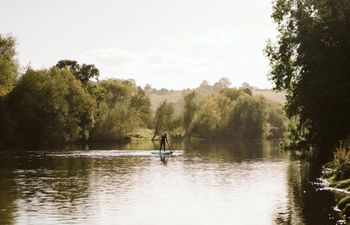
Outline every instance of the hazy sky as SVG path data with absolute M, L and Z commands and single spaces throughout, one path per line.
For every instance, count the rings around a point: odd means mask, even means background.
M 262 51 L 267 39 L 275 36 L 274 26 L 270 17 L 271 13 L 271 0 L 99 0 L 34 0 L 30 1 L 20 0 L 0 0 L 1 9 L 0 20 L 0 33 L 11 33 L 17 38 L 18 44 L 19 59 L 22 65 L 30 64 L 34 68 L 49 68 L 61 59 L 74 59 L 81 63 L 93 63 L 101 70 L 101 78 L 134 78 L 138 84 L 143 86 L 148 83 L 157 88 L 164 87 L 174 89 L 190 88 L 198 86 L 203 79 L 212 83 L 224 76 L 230 78 L 235 86 L 240 86 L 245 80 L 252 85 L 263 87 L 271 87 L 271 82 L 267 80 L 266 76 L 269 70 L 268 63 Z

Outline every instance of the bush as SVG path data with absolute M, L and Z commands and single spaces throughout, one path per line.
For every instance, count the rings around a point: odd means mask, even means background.
M 350 164 L 350 149 L 345 147 L 344 146 L 342 142 L 340 142 L 339 147 L 337 147 L 335 152 L 334 155 L 334 165 L 335 167 L 339 167 L 342 164 L 346 162 L 349 162 Z

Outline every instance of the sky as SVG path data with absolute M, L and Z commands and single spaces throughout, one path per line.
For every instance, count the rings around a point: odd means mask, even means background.
M 269 67 L 268 59 L 263 55 L 263 49 L 268 39 L 275 39 L 276 35 L 275 27 L 271 19 L 272 5 L 271 0 L 98 0 L 0 0 L 1 9 L 0 20 L 0 34 L 6 34 L 10 33 L 17 38 L 18 59 L 22 66 L 30 66 L 36 69 L 48 68 L 56 64 L 58 60 L 67 59 L 76 60 L 80 63 L 95 64 L 100 71 L 100 79 L 114 78 L 123 79 L 134 79 L 140 87 L 148 84 L 156 88 L 180 89 L 197 87 L 204 79 L 212 84 L 222 77 L 228 77 L 237 88 L 244 82 L 262 88 L 272 88 L 272 83 L 267 78 Z

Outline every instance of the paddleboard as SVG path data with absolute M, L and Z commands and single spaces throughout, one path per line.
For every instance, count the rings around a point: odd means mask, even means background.
M 153 151 L 155 152 L 151 152 L 151 154 L 158 155 L 172 155 L 173 153 L 174 152 L 168 151 L 163 152 L 165 151 Z

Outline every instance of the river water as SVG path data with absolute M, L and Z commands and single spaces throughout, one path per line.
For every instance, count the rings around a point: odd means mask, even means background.
M 222 225 L 307 224 L 313 225 L 332 224 L 341 224 L 333 208 L 335 204 L 332 192 L 318 189 L 317 180 L 319 168 L 309 161 L 293 157 L 279 150 L 277 142 L 262 140 L 244 140 L 246 141 L 224 142 L 192 141 L 173 143 L 173 148 L 177 149 L 174 156 L 163 158 L 152 155 L 151 150 L 157 148 L 158 143 L 140 142 L 121 145 L 79 146 L 51 149 L 30 148 L 18 150 L 0 150 L 0 224 L 42 225 L 63 224 L 105 225 L 109 224 L 128 225 Z

